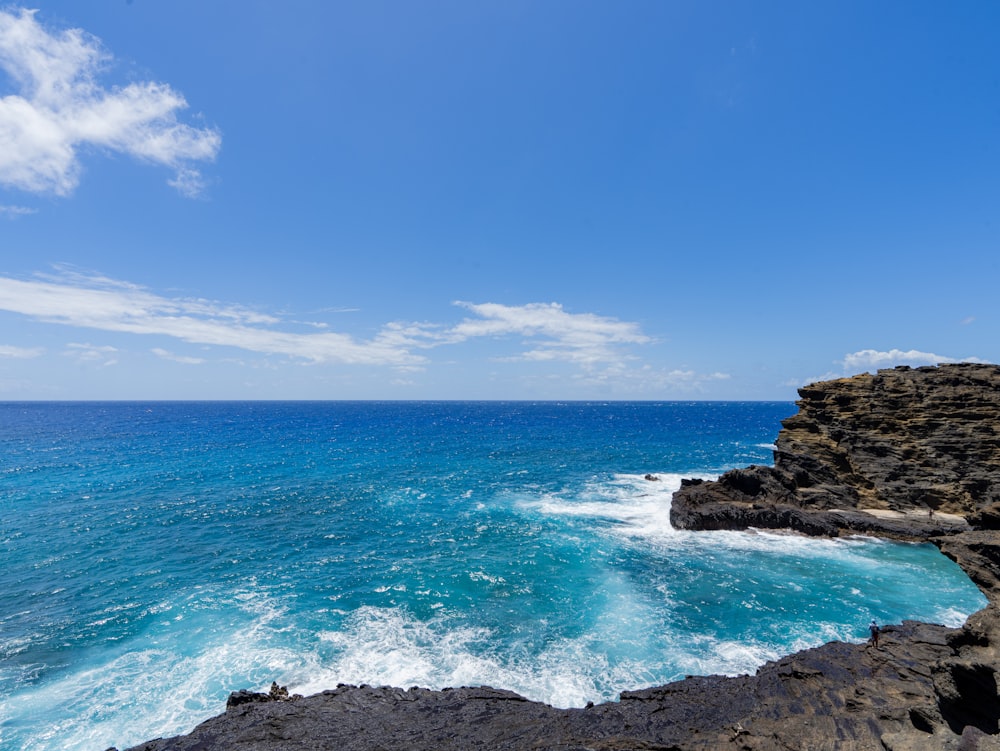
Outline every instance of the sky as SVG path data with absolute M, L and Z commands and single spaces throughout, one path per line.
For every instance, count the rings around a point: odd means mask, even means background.
M 796 389 L 810 382 L 900 365 L 1000 361 L 1000 5 L 994 2 L 585 0 L 365 1 L 286 0 L 44 0 L 27 7 L 0 4 L 0 401 L 122 399 L 795 400 Z

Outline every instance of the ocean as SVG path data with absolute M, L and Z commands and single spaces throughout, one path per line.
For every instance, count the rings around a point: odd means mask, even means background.
M 793 403 L 320 402 L 114 403 L 0 403 L 0 750 L 100 751 L 185 732 L 223 709 L 231 690 L 267 690 L 273 680 L 305 695 L 344 683 L 430 687 L 490 684 L 563 708 L 616 699 L 621 692 L 697 674 L 751 673 L 765 661 L 831 640 L 864 641 L 870 618 L 887 624 L 913 618 L 957 626 L 987 601 L 963 573 L 932 546 L 856 538 L 830 540 L 755 531 L 692 533 L 671 528 L 669 502 L 682 477 L 711 478 L 730 468 L 770 463 L 781 420 L 796 413 Z

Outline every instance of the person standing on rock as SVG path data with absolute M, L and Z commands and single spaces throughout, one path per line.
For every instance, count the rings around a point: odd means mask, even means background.
M 870 639 L 871 644 L 877 649 L 879 648 L 879 641 L 880 629 L 875 620 L 873 619 L 869 625 Z

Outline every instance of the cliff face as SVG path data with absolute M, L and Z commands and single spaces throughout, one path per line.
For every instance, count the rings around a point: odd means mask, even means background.
M 748 526 L 795 529 L 812 534 L 836 534 L 840 530 L 908 537 L 948 534 L 968 527 L 968 521 L 981 512 L 989 515 L 1000 500 L 1000 368 L 992 365 L 958 364 L 915 369 L 901 368 L 810 385 L 800 390 L 799 413 L 785 421 L 776 442 L 774 467 L 751 467 L 726 473 L 715 482 L 686 481 L 674 498 L 671 520 L 676 527 L 692 529 L 744 528 Z
M 775 467 L 793 478 L 801 504 L 823 509 L 846 501 L 858 509 L 927 510 L 965 514 L 1000 501 L 1000 370 L 996 366 L 963 364 L 916 369 L 902 368 L 817 384 L 801 389 L 798 414 L 785 421 L 776 445 Z
M 789 528 L 812 534 L 871 533 L 933 542 L 963 567 L 991 601 L 959 630 L 911 622 L 887 627 L 880 648 L 835 642 L 766 664 L 754 676 L 694 678 L 622 695 L 621 701 L 563 711 L 487 687 L 439 691 L 345 686 L 309 697 L 286 701 L 284 694 L 234 694 L 225 713 L 206 722 L 187 735 L 147 742 L 132 751 L 206 751 L 439 749 L 711 749 L 886 750 L 890 751 L 1000 749 L 1000 697 L 997 686 L 1000 651 L 1000 406 L 1000 366 L 962 365 L 887 371 L 813 385 L 800 390 L 799 414 L 786 421 L 776 443 L 774 468 L 752 467 L 727 473 L 716 482 L 686 481 L 675 496 L 671 517 L 675 526 L 692 529 Z

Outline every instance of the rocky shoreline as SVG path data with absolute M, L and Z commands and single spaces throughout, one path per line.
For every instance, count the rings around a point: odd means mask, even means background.
M 753 676 L 689 678 L 663 686 L 623 693 L 619 701 L 563 711 L 488 687 L 429 690 L 346 685 L 308 697 L 288 697 L 275 685 L 269 695 L 240 691 L 231 696 L 226 712 L 199 725 L 190 734 L 143 743 L 129 751 L 210 751 L 428 749 L 550 749 L 554 751 L 638 749 L 764 749 L 833 750 L 1000 749 L 1000 697 L 996 683 L 1000 643 L 1000 387 L 1000 366 L 956 364 L 924 368 L 899 368 L 811 385 L 800 390 L 799 413 L 785 421 L 776 443 L 774 466 L 732 470 L 713 482 L 685 481 L 674 497 L 670 520 L 676 527 L 695 530 L 763 528 L 792 530 L 811 535 L 865 534 L 933 543 L 962 567 L 990 601 L 958 630 L 913 621 L 886 627 L 880 647 L 834 642 L 765 664 Z

